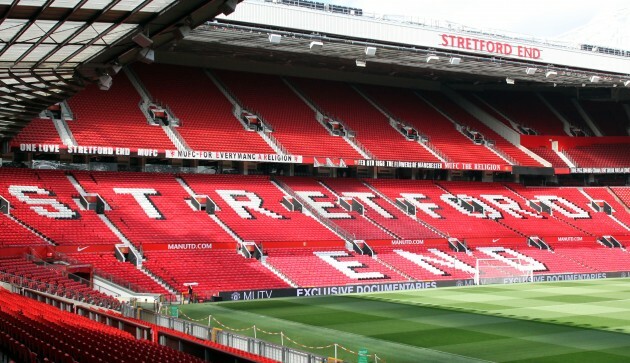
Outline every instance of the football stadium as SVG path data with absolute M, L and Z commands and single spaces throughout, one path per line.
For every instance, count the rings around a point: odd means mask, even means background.
M 335 363 L 478 362 L 622 362 L 630 360 L 630 84 L 630 46 L 538 38 L 445 22 L 375 14 L 344 1 L 265 0 L 0 0 L 0 357 L 0 362 L 239 362 Z

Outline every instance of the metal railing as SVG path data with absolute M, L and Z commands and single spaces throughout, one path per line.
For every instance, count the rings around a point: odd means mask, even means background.
M 305 352 L 281 345 L 271 343 L 253 337 L 249 337 L 222 330 L 215 330 L 214 342 L 285 363 L 325 363 L 327 358 L 310 353 Z M 205 340 L 212 341 L 213 333 L 213 327 L 209 324 L 202 324 L 142 309 L 137 310 L 124 308 L 123 311 L 124 316 L 135 318 L 163 327 L 167 328 Z

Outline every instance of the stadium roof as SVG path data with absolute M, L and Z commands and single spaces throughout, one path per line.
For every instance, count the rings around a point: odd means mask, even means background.
M 183 32 L 200 24 L 222 12 L 228 13 L 237 5 L 235 0 L 0 0 L 0 139 L 11 137 L 40 112 L 49 106 L 67 98 L 82 89 L 86 83 L 117 72 L 121 66 L 136 60 L 142 47 L 153 48 L 183 36 Z M 141 33 L 140 38 L 133 38 Z

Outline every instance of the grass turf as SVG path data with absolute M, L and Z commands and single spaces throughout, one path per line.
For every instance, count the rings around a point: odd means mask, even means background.
M 505 362 L 630 362 L 630 280 L 618 279 L 464 287 L 356 295 L 282 299 L 185 305 L 180 308 L 184 315 L 207 322 L 208 314 L 231 328 L 242 329 L 257 325 L 257 337 L 280 344 L 280 336 L 263 333 L 283 331 L 290 339 L 306 346 L 325 346 L 335 343 L 355 352 L 360 348 L 368 348 L 370 355 L 375 353 L 385 362 L 466 362 L 479 360 Z M 334 349 L 305 349 L 285 339 L 285 345 L 310 351 L 325 356 L 334 356 Z M 357 362 L 357 355 L 338 348 L 338 356 L 350 362 Z M 239 333 L 252 336 L 253 328 Z

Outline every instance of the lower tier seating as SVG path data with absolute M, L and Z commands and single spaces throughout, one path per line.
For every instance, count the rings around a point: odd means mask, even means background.
M 330 286 L 366 283 L 401 282 L 410 280 L 398 272 L 382 263 L 378 260 L 366 255 L 360 255 L 340 249 L 284 248 L 268 250 L 267 262 L 300 286 Z
M 160 251 L 146 252 L 144 266 L 150 271 L 168 283 L 179 291 L 183 293 L 188 291 L 184 283 L 198 283 L 194 288 L 194 294 L 205 301 L 220 291 L 234 291 L 251 289 L 274 288 L 286 288 L 290 286 L 265 267 L 256 259 L 247 259 L 232 250 L 196 250 L 194 251 Z
M 2 257 L 0 260 L 0 275 L 3 281 L 15 283 L 28 288 L 88 303 L 113 309 L 118 309 L 121 302 L 110 296 L 94 290 L 85 284 L 71 279 L 62 267 L 58 267 L 39 265 L 22 257 Z
M 142 357 L 152 362 L 205 362 L 203 360 L 147 340 L 137 340 L 133 334 L 118 329 L 28 298 L 0 289 L 0 349 L 21 362 L 60 362 L 64 363 L 85 362 L 133 362 Z
M 112 253 L 74 253 L 66 255 L 69 260 L 93 265 L 94 273 L 102 278 L 109 280 L 117 284 L 130 289 L 130 290 L 143 293 L 169 294 L 171 293 L 148 276 L 131 263 L 119 261 Z

